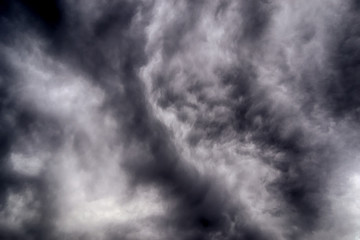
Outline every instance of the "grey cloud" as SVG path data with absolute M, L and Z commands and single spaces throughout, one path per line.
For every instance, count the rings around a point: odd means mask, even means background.
M 358 166 L 351 158 L 357 154 L 356 103 L 357 52 L 356 27 L 357 12 L 356 3 L 346 4 L 330 0 L 324 4 L 318 1 L 311 2 L 259 1 L 80 1 L 49 1 L 44 6 L 27 1 L 5 1 L 1 10 L 1 52 L 5 57 L 0 61 L 1 83 L 1 213 L 9 216 L 1 225 L 1 237 L 7 239 L 296 239 L 340 239 L 338 231 L 350 238 L 356 236 L 355 214 L 340 204 L 354 202 L 359 180 L 350 168 Z M 11 228 L 11 216 L 17 218 L 18 228 Z M 348 183 L 352 190 L 345 190 L 339 182 Z M 336 30 L 336 36 L 329 31 L 341 25 L 345 28 Z M 338 200 L 335 196 L 339 191 L 345 191 Z M 349 180 L 339 175 L 349 175 Z
M 359 30 L 355 23 L 358 18 L 358 11 L 355 7 L 355 4 L 348 4 L 349 11 L 348 15 L 343 17 L 341 23 L 343 27 L 334 30 L 334 32 L 339 32 L 339 34 L 332 39 L 332 45 L 331 60 L 330 60 L 333 73 L 328 79 L 328 82 L 325 89 L 325 96 L 328 100 L 327 107 L 333 111 L 335 116 L 341 116 L 352 115 L 356 119 L 358 115 L 358 108 L 359 100 L 357 96 L 356 90 L 358 86 L 357 81 L 359 74 L 359 52 L 358 48 L 359 44 Z

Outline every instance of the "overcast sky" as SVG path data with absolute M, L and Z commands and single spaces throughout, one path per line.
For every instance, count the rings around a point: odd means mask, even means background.
M 295 240 L 360 240 L 360 5 L 358 0 L 76 0 L 0 0 L 0 239 L 9 240 Z

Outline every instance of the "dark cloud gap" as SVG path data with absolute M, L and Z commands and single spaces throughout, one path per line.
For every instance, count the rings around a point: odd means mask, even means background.
M 38 19 L 47 31 L 51 31 L 56 30 L 57 27 L 61 24 L 62 20 L 64 14 L 61 8 L 62 8 L 60 1 L 55 0 L 51 1 L 38 1 L 22 0 L 18 2 L 21 3 L 30 14 L 31 15 Z
M 1 9 L 3 12 L 2 16 L 2 20 L 5 24 L 12 24 L 8 27 L 11 27 L 10 31 L 19 30 L 23 28 L 23 30 L 34 30 L 38 33 L 46 37 L 53 37 L 62 26 L 65 16 L 61 2 L 56 0 L 44 1 L 18 0 L 13 1 L 3 0 L 1 3 Z M 5 39 L 7 34 L 4 35 Z
M 241 15 L 244 22 L 242 36 L 243 39 L 248 39 L 251 41 L 255 41 L 261 39 L 261 38 L 269 27 L 271 23 L 271 19 L 272 13 L 275 9 L 274 3 L 271 1 L 258 0 L 252 1 L 248 1 L 244 0 L 246 1 L 242 1 L 243 5 L 243 9 L 241 9 Z
M 341 33 L 334 37 L 332 46 L 331 59 L 333 74 L 329 77 L 327 86 L 325 89 L 325 98 L 329 100 L 327 106 L 332 111 L 334 116 L 341 117 L 350 116 L 355 119 L 358 119 L 359 115 L 359 107 L 360 101 L 358 92 L 360 71 L 360 56 L 359 43 L 360 29 L 356 23 L 359 19 L 359 11 L 355 3 L 350 8 L 347 16 L 343 18 L 341 29 L 337 29 L 335 30 Z

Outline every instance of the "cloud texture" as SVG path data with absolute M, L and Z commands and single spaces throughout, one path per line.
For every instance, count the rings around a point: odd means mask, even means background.
M 121 239 L 178 240 L 354 240 L 360 238 L 360 185 L 359 142 L 360 84 L 360 5 L 354 0 L 318 0 L 308 1 L 292 0 L 100 0 L 56 1 L 2 0 L 0 4 L 0 190 L 0 239 L 48 240 L 69 239 L 110 240 Z

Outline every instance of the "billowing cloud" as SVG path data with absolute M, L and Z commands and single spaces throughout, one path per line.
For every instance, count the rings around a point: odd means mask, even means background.
M 359 50 L 358 5 L 355 1 L 326 0 L 305 1 L 263 0 L 216 1 L 194 0 L 47 1 L 35 3 L 31 1 L 19 0 L 0 2 L 0 112 L 0 239 L 190 239 L 252 239 L 256 240 L 319 239 L 356 239 L 360 237 L 358 219 L 360 215 L 359 202 L 360 186 L 358 105 Z

